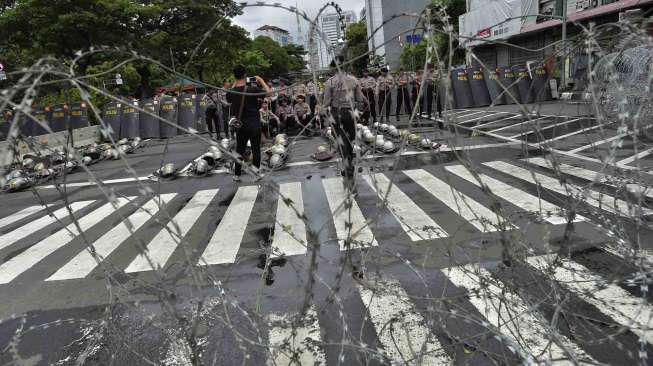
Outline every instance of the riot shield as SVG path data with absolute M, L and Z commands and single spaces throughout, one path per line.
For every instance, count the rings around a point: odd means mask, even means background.
M 87 107 L 86 102 L 76 102 L 71 104 L 70 111 L 69 121 L 71 129 L 77 129 L 87 127 L 89 126 Z
M 129 101 L 124 104 L 122 111 L 121 125 L 120 134 L 120 138 L 133 138 L 138 137 L 140 131 L 139 128 L 139 113 L 137 109 L 138 105 L 138 102 L 134 101 L 133 102 Z
M 159 121 L 156 117 L 151 115 L 152 114 L 158 116 L 159 114 L 159 106 L 158 102 L 150 98 L 141 100 L 141 108 L 144 110 L 140 112 L 139 121 L 140 137 L 145 138 L 160 138 L 159 125 Z
M 541 65 L 534 67 L 533 72 L 533 76 L 531 86 L 531 94 L 534 98 L 538 102 L 551 100 L 551 92 L 549 84 L 549 78 L 546 69 Z
M 485 81 L 491 101 L 492 105 L 501 105 L 506 103 L 504 94 L 500 83 L 499 85 L 500 71 L 499 67 L 494 69 L 490 69 L 485 71 Z
M 511 67 L 505 66 L 503 67 L 498 67 L 499 73 L 499 82 L 501 83 L 503 96 L 506 104 L 510 104 L 521 103 L 521 100 L 518 88 L 515 81 L 515 75 Z
M 196 103 L 196 121 L 195 128 L 201 133 L 206 132 L 207 130 L 206 114 L 207 102 L 203 96 L 198 96 Z
M 115 102 L 109 102 L 104 108 L 102 117 L 108 132 L 114 140 L 118 139 L 120 135 L 122 112 L 122 104 Z M 105 137 L 108 139 L 108 136 Z
M 166 121 L 159 121 L 160 135 L 163 138 L 167 138 L 172 137 L 177 135 L 177 123 L 178 119 L 177 116 L 178 108 L 177 110 L 178 103 L 177 98 L 169 96 L 163 96 L 160 101 L 160 105 L 159 116 Z
M 454 97 L 455 107 L 459 109 L 473 107 L 474 103 L 470 85 L 468 79 L 468 73 L 466 68 L 457 68 L 452 73 L 452 85 Z
M 66 121 L 68 117 L 68 109 L 66 105 L 62 104 L 57 104 L 52 109 L 52 113 L 51 128 L 53 132 L 58 132 L 62 131 L 66 129 Z
M 486 85 L 484 72 L 483 68 L 478 66 L 470 69 L 469 74 L 470 72 L 472 76 L 469 81 L 473 99 L 475 107 L 481 107 L 490 105 L 491 101 L 489 93 Z
M 178 134 L 185 134 L 189 132 L 184 131 L 191 128 L 195 128 L 195 126 L 197 111 L 195 104 L 197 96 L 194 94 L 185 93 L 180 96 L 179 100 L 178 113 L 178 121 L 179 127 Z
M 39 136 L 44 135 L 48 133 L 45 126 L 51 126 L 52 111 L 50 107 L 41 108 L 41 107 L 34 108 L 33 114 L 36 119 L 32 119 L 31 117 L 28 117 L 28 122 L 31 126 L 31 132 L 32 136 Z
M 512 68 L 516 78 L 517 82 L 521 103 L 532 103 L 534 99 L 531 90 L 531 78 L 525 65 L 516 65 L 512 67 Z

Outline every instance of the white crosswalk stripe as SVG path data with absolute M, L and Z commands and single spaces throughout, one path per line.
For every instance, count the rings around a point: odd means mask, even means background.
M 210 204 L 213 199 L 218 193 L 218 189 L 197 192 L 181 211 L 177 214 L 167 226 L 160 231 L 157 235 L 147 246 L 146 253 L 139 255 L 125 270 L 126 273 L 148 271 L 164 267 L 170 257 L 200 216 Z
M 372 177 L 365 174 L 364 179 L 373 190 L 376 191 L 380 199 L 387 200 L 387 207 L 400 224 L 412 241 L 426 240 L 436 238 L 448 237 L 447 232 L 443 229 L 434 221 L 404 193 L 386 177 L 382 174 L 376 174 Z
M 18 276 L 57 250 L 63 247 L 82 234 L 77 230 L 77 224 L 83 233 L 107 217 L 116 210 L 121 208 L 135 198 L 131 198 L 118 198 L 115 203 L 108 203 L 86 215 L 78 219 L 76 223 L 72 223 L 64 229 L 60 230 L 38 243 L 30 247 L 25 251 L 0 265 L 0 284 L 5 284 L 10 282 Z
M 21 220 L 45 209 L 45 207 L 41 206 L 32 206 L 24 209 L 18 212 L 8 216 L 0 219 L 0 229 L 11 224 Z
M 359 284 L 357 288 L 363 302 L 367 309 L 369 317 L 375 328 L 378 337 L 388 357 L 392 360 L 392 364 L 411 365 L 417 364 L 424 365 L 452 365 L 452 360 L 444 351 L 437 339 L 426 326 L 427 322 L 415 309 L 409 299 L 408 295 L 398 282 L 392 279 L 385 279 L 381 281 L 369 281 L 377 291 L 373 291 L 369 288 Z
M 54 223 L 69 217 L 69 210 L 67 207 L 63 207 L 51 213 L 53 215 L 47 215 L 19 227 L 12 231 L 0 236 L 0 250 L 10 246 L 20 240 Z M 69 205 L 72 212 L 75 213 L 93 203 L 95 201 L 78 201 L 80 202 L 75 202 Z
M 435 177 L 422 169 L 405 171 L 403 172 L 437 199 L 441 201 L 479 230 L 483 232 L 493 232 L 499 230 L 501 220 L 496 213 L 492 211 L 443 181 Z
M 568 289 L 585 301 L 595 306 L 602 312 L 610 317 L 619 324 L 626 327 L 639 336 L 645 338 L 649 344 L 653 344 L 653 308 L 648 304 L 646 299 L 633 296 L 618 286 L 607 281 L 600 276 L 594 274 L 586 267 L 573 261 L 554 255 L 545 255 L 543 256 L 530 257 L 525 260 L 535 268 L 546 274 L 552 274 L 554 280 Z
M 92 244 L 96 256 L 92 255 L 89 249 L 85 249 L 45 281 L 67 280 L 86 277 L 89 274 L 98 266 L 98 260 L 104 260 L 136 231 L 148 222 L 153 216 L 157 214 L 161 206 L 165 205 L 174 198 L 177 194 L 165 194 L 149 201 L 117 226 L 108 232 Z
M 322 181 L 333 219 L 339 244 L 341 250 L 345 250 L 345 240 L 351 236 L 352 242 L 351 244 L 352 248 L 357 248 L 371 246 L 379 246 L 358 205 L 353 197 L 349 199 L 341 178 L 329 178 Z M 347 227 L 350 226 L 351 230 Z
M 208 265 L 234 263 L 244 235 L 248 221 L 254 206 L 259 190 L 258 186 L 246 186 L 239 188 L 203 253 L 199 262 L 200 265 Z
M 307 236 L 304 221 L 300 218 L 304 213 L 302 189 L 300 182 L 280 184 L 279 191 L 280 195 L 278 200 L 274 236 L 272 246 L 275 250 L 273 254 L 276 257 L 280 253 L 286 256 L 304 254 L 307 250 Z M 292 208 L 288 206 L 292 203 Z
M 314 306 L 308 308 L 305 316 L 297 321 L 290 315 L 284 315 L 272 314 L 268 316 L 270 327 L 269 333 L 270 357 L 267 365 L 326 365 L 326 357 L 323 349 L 319 346 L 321 342 L 320 328 L 318 320 L 317 312 Z
M 587 189 L 568 183 L 562 183 L 557 179 L 513 165 L 500 161 L 482 163 L 485 165 L 502 172 L 533 184 L 540 185 L 544 188 L 566 196 L 570 194 L 581 194 L 589 205 L 614 213 L 629 217 L 635 214 L 634 207 L 627 202 L 596 191 Z M 647 215 L 653 214 L 651 210 L 642 207 L 642 214 Z
M 564 224 L 568 222 L 561 208 L 547 201 L 516 188 L 484 174 L 479 174 L 480 179 L 489 188 L 492 193 L 501 198 L 529 212 L 539 213 L 547 222 L 555 225 Z M 446 170 L 480 187 L 481 185 L 471 173 L 461 164 L 456 166 L 446 166 Z M 576 214 L 575 221 L 582 221 L 585 219 Z
M 573 342 L 561 334 L 557 334 L 556 329 L 548 325 L 534 307 L 530 307 L 519 297 L 493 284 L 488 271 L 475 265 L 462 266 L 443 270 L 451 282 L 458 287 L 465 288 L 469 294 L 469 300 L 487 321 L 499 332 L 512 343 L 510 348 L 516 349 L 521 356 L 530 364 L 533 356 L 539 356 L 535 364 L 553 362 L 557 365 L 561 364 L 576 365 L 581 360 L 588 364 L 597 364 L 594 360 Z M 565 358 L 568 362 L 560 362 Z

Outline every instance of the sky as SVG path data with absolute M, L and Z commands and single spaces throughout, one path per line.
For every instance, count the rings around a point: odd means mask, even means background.
M 286 10 L 267 7 L 250 7 L 244 9 L 244 15 L 234 18 L 234 23 L 244 28 L 252 34 L 258 28 L 264 25 L 269 25 L 276 26 L 289 31 L 295 40 L 297 40 L 297 27 L 296 16 Z M 321 7 L 329 1 L 325 0 L 267 0 L 267 3 L 280 3 L 287 6 L 296 6 L 301 10 L 306 12 L 309 17 L 314 18 Z M 358 18 L 365 4 L 364 0 L 342 0 L 337 2 L 343 10 L 353 10 Z M 308 23 L 302 23 L 302 29 L 304 34 L 308 34 Z M 255 1 L 251 0 L 249 2 L 253 3 Z

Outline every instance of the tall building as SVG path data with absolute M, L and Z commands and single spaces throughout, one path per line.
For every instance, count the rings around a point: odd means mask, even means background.
M 326 42 L 321 41 L 318 35 L 319 63 L 321 68 L 325 68 L 329 66 L 333 56 L 329 51 L 329 47 L 339 47 L 338 40 L 340 39 L 344 39 L 344 34 L 342 26 L 346 27 L 348 25 L 357 21 L 356 13 L 352 11 L 346 11 L 342 13 L 343 19 L 341 23 L 340 15 L 336 13 L 324 14 L 320 17 L 320 21 L 319 23 L 321 32 L 327 37 Z
M 399 17 L 385 24 L 382 24 L 395 15 L 403 13 L 421 13 L 432 0 L 365 0 L 365 12 L 367 19 L 367 33 L 369 38 L 374 31 L 378 29 L 374 35 L 369 41 L 369 46 L 370 50 L 375 50 L 374 54 L 383 58 L 388 66 L 392 69 L 397 69 L 400 64 L 400 56 L 403 49 L 404 45 L 418 42 L 422 39 L 422 34 L 416 33 L 414 36 L 412 31 L 416 25 L 416 19 L 412 17 Z
M 293 43 L 293 39 L 289 32 L 276 26 L 264 25 L 256 30 L 254 33 L 254 37 L 265 36 L 269 37 L 282 46 L 285 46 L 289 44 Z

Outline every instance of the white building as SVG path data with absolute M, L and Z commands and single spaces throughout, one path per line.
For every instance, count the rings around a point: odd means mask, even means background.
M 337 47 L 339 38 L 344 40 L 344 35 L 342 27 L 343 23 L 345 27 L 348 25 L 357 21 L 356 15 L 354 11 L 346 11 L 342 13 L 344 20 L 340 22 L 340 17 L 337 13 L 325 14 L 321 16 L 319 24 L 321 32 L 327 37 L 326 43 L 318 38 L 319 59 L 320 67 L 324 68 L 328 67 L 332 60 L 334 55 L 329 52 L 329 46 Z
M 276 42 L 282 46 L 285 46 L 289 44 L 293 43 L 293 39 L 289 32 L 276 26 L 264 25 L 256 30 L 254 33 L 254 38 L 261 36 L 266 36 L 272 39 Z

